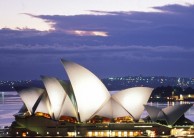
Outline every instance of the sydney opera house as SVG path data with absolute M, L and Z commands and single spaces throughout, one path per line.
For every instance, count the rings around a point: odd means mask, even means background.
M 162 109 L 148 105 L 146 105 L 153 90 L 152 88 L 144 87 L 135 87 L 122 90 L 110 95 L 110 93 L 100 79 L 87 69 L 76 63 L 68 61 L 62 60 L 62 63 L 70 81 L 64 81 L 53 77 L 41 76 L 45 88 L 16 88 L 16 89 L 24 104 L 18 113 L 14 115 L 15 119 L 10 128 L 4 135 L 19 136 L 69 136 L 100 137 L 122 137 L 145 136 L 168 135 L 174 135 L 179 132 L 178 126 L 190 126 L 194 124 L 189 119 L 185 118 L 184 114 L 193 104 L 185 104 L 167 107 Z M 144 118 L 140 117 L 145 109 L 149 115 Z

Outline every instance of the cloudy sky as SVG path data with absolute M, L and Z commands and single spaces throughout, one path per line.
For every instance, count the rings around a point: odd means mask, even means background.
M 60 61 L 61 58 L 76 62 L 84 66 L 101 78 L 116 76 L 139 75 L 150 76 L 154 75 L 161 76 L 194 77 L 194 0 L 109 0 L 17 0 L 0 0 L 0 80 L 13 80 L 36 79 L 41 75 L 55 76 L 59 78 L 66 78 L 66 74 Z

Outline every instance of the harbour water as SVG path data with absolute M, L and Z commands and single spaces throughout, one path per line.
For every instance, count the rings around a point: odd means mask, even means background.
M 13 121 L 14 121 L 14 117 L 13 115 L 17 113 L 21 107 L 22 107 L 23 103 L 21 99 L 17 93 L 18 92 L 13 91 L 11 92 L 0 92 L 0 127 L 9 126 L 10 126 Z M 154 106 L 161 108 L 165 108 L 165 107 L 174 105 L 181 104 L 189 103 L 194 104 L 194 103 L 190 102 L 182 101 L 178 102 L 171 102 L 161 103 L 157 102 L 153 103 L 148 103 L 149 105 Z M 193 106 L 185 113 L 185 117 L 186 117 L 191 120 L 194 121 L 194 106 Z M 142 118 L 146 117 L 148 115 L 146 111 L 144 111 L 141 117 Z

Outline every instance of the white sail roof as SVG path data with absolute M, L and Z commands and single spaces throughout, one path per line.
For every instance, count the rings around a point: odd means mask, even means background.
M 139 120 L 142 113 L 144 109 L 144 106 L 142 105 L 146 104 L 151 94 L 153 89 L 152 88 L 144 87 L 133 87 L 135 88 L 131 88 L 120 91 L 112 95 L 113 99 L 116 101 L 126 109 L 131 115 L 134 119 L 136 121 L 138 121 Z
M 190 104 L 179 104 L 181 105 L 176 105 L 167 107 L 163 109 L 162 110 L 166 116 L 166 121 L 169 123 L 167 124 L 173 125 L 186 111 L 194 105 Z
M 42 79 L 48 94 L 49 99 L 51 104 L 51 114 L 50 114 L 53 119 L 59 119 L 60 117 L 61 109 L 67 95 L 63 88 L 60 84 L 58 80 L 56 78 L 50 77 L 43 77 L 42 75 Z
M 100 109 L 101 106 L 109 100 L 110 96 L 110 95 L 107 89 L 101 81 L 101 80 L 96 77 L 95 75 L 85 68 L 75 63 L 68 61 L 62 60 L 62 62 L 69 78 L 72 85 L 77 103 L 78 107 L 78 111 L 80 115 L 80 121 L 82 122 L 86 121 L 91 117 L 92 117 L 95 112 Z
M 145 87 L 137 87 L 123 90 L 114 94 L 111 96 L 107 89 L 104 85 L 99 78 L 98 78 L 91 72 L 78 64 L 68 61 L 62 60 L 62 63 L 65 69 L 70 80 L 70 84 L 61 80 L 59 80 L 53 77 L 43 77 L 42 75 L 42 80 L 45 86 L 46 90 L 34 88 L 32 89 L 25 89 L 19 92 L 20 95 L 30 113 L 39 112 L 49 113 L 53 119 L 58 120 L 62 115 L 76 117 L 79 121 L 84 122 L 96 115 L 105 116 L 103 117 L 113 118 L 127 116 L 132 116 L 135 121 L 139 120 L 144 108 L 143 105 L 147 103 L 148 100 L 153 89 Z
M 65 91 L 67 95 L 65 102 L 66 100 L 70 100 L 72 104 L 72 106 L 73 106 L 76 113 L 77 118 L 78 116 L 78 111 L 77 102 L 72 88 L 71 84 L 66 82 L 62 80 L 59 80 L 59 81 L 61 85 Z M 70 104 L 69 106 L 71 106 Z M 64 104 L 65 106 L 65 103 Z
M 78 119 L 78 116 L 74 106 L 73 106 L 72 102 L 69 97 L 68 95 L 67 95 L 63 104 L 61 108 L 62 108 L 61 111 L 60 116 L 64 116 L 62 115 L 74 117 Z
M 145 105 L 144 106 L 150 117 L 152 121 L 156 121 L 158 119 L 158 115 L 161 110 L 161 109 L 158 108 L 153 106 Z
M 163 120 L 165 120 L 166 121 L 168 125 L 173 125 L 187 110 L 193 106 L 192 104 L 182 104 L 180 105 L 168 106 L 168 107 L 161 109 L 157 108 L 157 107 L 145 105 L 145 107 L 152 121 Z
M 20 91 L 18 91 L 18 93 L 20 96 L 22 100 L 26 106 L 28 110 L 32 115 L 33 111 L 33 107 L 36 102 L 41 95 L 44 91 L 43 89 L 35 88 L 30 88 L 28 89 L 24 89 Z
M 45 90 L 44 94 L 43 94 L 41 99 L 38 105 L 36 110 L 34 111 L 37 112 L 41 112 L 46 113 L 51 115 L 52 114 L 51 111 L 51 105 L 49 100 L 48 95 Z
M 97 112 L 92 116 L 98 115 L 103 117 L 112 118 L 113 116 L 112 101 L 111 97 Z
M 97 115 L 109 118 L 114 118 L 119 117 L 130 116 L 130 114 L 118 103 L 112 98 L 110 98 L 108 102 L 104 104 L 100 110 L 96 113 L 94 114 Z

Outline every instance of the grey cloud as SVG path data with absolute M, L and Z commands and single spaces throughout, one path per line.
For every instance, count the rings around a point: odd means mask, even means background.
M 9 33 L 2 30 L 1 29 L 0 34 L 2 41 L 0 41 L 0 45 L 4 46 L 14 44 L 17 42 L 19 42 L 27 46 L 30 45 L 53 45 L 58 44 L 68 46 L 81 46 L 86 45 L 91 46 L 96 45 L 118 45 L 122 46 L 131 45 L 149 45 L 153 46 L 168 45 L 172 45 L 188 47 L 192 47 L 194 40 L 194 20 L 193 16 L 194 10 L 194 6 L 186 7 L 174 5 L 175 6 L 168 6 L 161 8 L 164 12 L 167 9 L 172 9 L 176 14 L 162 13 L 151 13 L 135 12 L 129 13 L 114 13 L 114 15 L 88 15 L 66 16 L 61 16 L 57 15 L 53 16 L 44 15 L 35 17 L 39 18 L 38 17 L 55 23 L 53 27 L 57 29 L 52 32 L 40 32 L 33 30 L 10 31 Z M 110 36 L 106 38 L 94 36 L 88 36 L 82 37 L 66 33 L 73 30 L 98 31 L 103 31 L 107 32 Z M 179 11 L 185 11 L 180 13 Z M 173 10 L 175 8 L 176 10 Z
M 2 54 L 6 53 L 16 55 L 20 53 L 21 55 L 26 56 L 32 55 L 32 57 L 35 55 L 56 55 L 60 56 L 64 54 L 69 56 L 70 57 L 80 57 L 84 55 L 84 57 L 94 57 L 98 58 L 100 54 L 101 59 L 102 58 L 108 58 L 117 57 L 124 58 L 132 60 L 140 60 L 144 57 L 144 60 L 156 60 L 154 61 L 161 60 L 184 60 L 193 59 L 194 48 L 187 48 L 175 46 L 139 46 L 135 45 L 129 46 L 115 46 L 117 45 L 109 46 L 104 46 L 106 45 L 100 46 L 74 46 L 52 45 L 38 45 L 30 46 L 26 47 L 25 45 L 21 45 L 17 44 L 19 45 L 13 45 L 5 47 L 0 47 L 1 51 L 0 52 Z M 177 55 L 181 55 L 182 56 L 177 56 Z
M 102 15 L 79 15 L 75 16 L 43 15 L 38 16 L 30 15 L 53 23 L 53 27 L 57 30 L 48 32 L 27 29 L 23 30 L 19 30 L 1 29 L 0 32 L 0 76 L 11 78 L 13 75 L 15 78 L 20 76 L 19 72 L 27 76 L 31 70 L 30 76 L 39 76 L 37 74 L 57 72 L 60 77 L 60 71 L 61 71 L 59 63 L 61 57 L 72 60 L 95 69 L 99 74 L 106 75 L 116 74 L 123 75 L 129 75 L 129 72 L 144 74 L 151 74 L 154 72 L 157 74 L 177 75 L 194 76 L 193 72 L 194 66 L 194 47 L 193 49 L 194 41 L 194 6 L 192 5 L 188 7 L 184 6 L 172 5 L 171 6 L 159 7 L 155 7 L 164 12 L 158 13 L 130 12 L 106 12 Z M 73 30 L 94 31 L 101 31 L 108 32 L 109 36 L 107 37 L 91 36 L 78 36 L 66 33 Z M 4 75 L 8 71 L 13 73 L 9 76 Z M 93 63 L 95 60 L 95 66 Z

